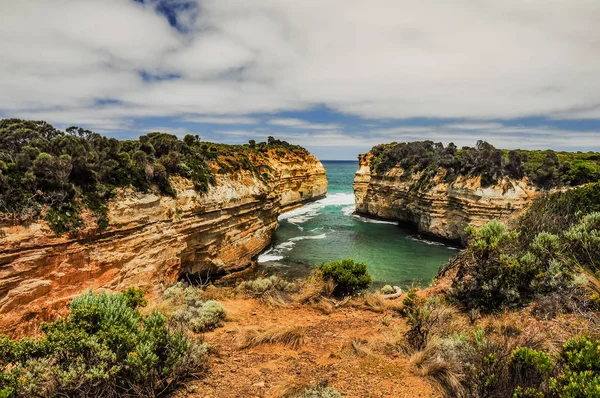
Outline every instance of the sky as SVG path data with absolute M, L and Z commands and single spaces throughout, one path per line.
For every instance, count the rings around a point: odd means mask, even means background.
M 352 159 L 379 143 L 425 140 L 471 146 L 480 138 L 502 148 L 600 151 L 600 1 L 596 0 L 217 0 L 0 0 L 0 116 L 45 120 L 60 128 L 76 125 L 116 138 L 133 138 L 156 130 L 180 135 L 199 134 L 203 140 L 230 143 L 265 140 L 268 135 L 304 146 L 321 159 Z

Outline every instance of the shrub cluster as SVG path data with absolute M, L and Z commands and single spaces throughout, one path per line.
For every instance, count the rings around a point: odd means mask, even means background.
M 596 338 L 582 337 L 567 341 L 558 354 L 550 354 L 541 350 L 542 342 L 539 336 L 523 332 L 515 326 L 502 324 L 497 328 L 488 326 L 484 329 L 476 328 L 468 333 L 451 333 L 441 337 L 432 335 L 430 341 L 413 355 L 412 360 L 423 372 L 437 382 L 448 397 L 532 398 L 555 397 L 573 398 L 596 397 L 600 396 L 600 343 Z
M 188 339 L 181 333 L 170 329 L 164 316 L 155 311 L 144 317 L 136 307 L 146 303 L 139 291 L 131 289 L 122 294 L 97 294 L 89 292 L 73 299 L 70 304 L 70 315 L 65 319 L 42 325 L 44 338 L 13 340 L 3 336 L 0 340 L 0 396 L 75 396 L 98 397 L 134 396 L 143 397 L 164 394 L 177 386 L 188 377 L 203 372 L 206 366 L 207 346 Z
M 319 386 L 307 389 L 299 395 L 295 395 L 294 398 L 342 398 L 343 396 L 342 394 L 332 387 L 328 386 Z
M 368 272 L 366 263 L 356 262 L 352 259 L 346 259 L 327 263 L 323 263 L 318 266 L 318 270 L 321 272 L 324 279 L 331 279 L 335 285 L 334 291 L 334 295 L 350 295 L 368 288 L 371 284 L 371 277 Z
M 519 229 L 510 230 L 498 221 L 492 221 L 479 228 L 468 227 L 466 231 L 469 240 L 467 248 L 459 257 L 460 266 L 453 284 L 453 295 L 468 308 L 475 308 L 488 312 L 507 307 L 514 307 L 530 301 L 537 295 L 560 292 L 567 296 L 570 290 L 575 288 L 573 277 L 586 268 L 596 272 L 600 265 L 600 213 L 592 213 L 581 218 L 579 222 L 559 235 L 541 231 L 529 242 L 523 242 Z
M 204 301 L 201 296 L 202 290 L 197 287 L 179 282 L 164 291 L 164 298 L 173 300 L 175 304 L 181 307 L 173 313 L 172 318 L 173 322 L 186 327 L 196 333 L 202 333 L 216 328 L 222 325 L 223 320 L 226 318 L 226 312 L 223 306 L 216 301 L 212 300 Z
M 175 175 L 189 178 L 199 192 L 206 192 L 215 179 L 210 163 L 216 166 L 220 174 L 243 169 L 252 171 L 263 180 L 270 177 L 270 169 L 266 161 L 254 162 L 251 158 L 265 158 L 268 151 L 273 149 L 281 152 L 282 156 L 289 152 L 307 153 L 304 149 L 270 137 L 267 143 L 232 146 L 202 142 L 198 136 L 186 135 L 182 141 L 174 135 L 156 132 L 145 135 L 136 140 L 119 141 L 81 128 L 71 127 L 62 132 L 46 122 L 15 119 L 2 119 L 0 123 L 0 217 L 16 222 L 35 218 L 45 214 L 51 228 L 59 235 L 67 232 L 74 233 L 84 225 L 79 214 L 83 208 L 89 208 L 96 216 L 99 230 L 106 228 L 108 224 L 106 201 L 115 193 L 115 187 L 131 186 L 142 193 L 154 188 L 167 195 L 176 194 L 170 182 L 170 177 Z
M 560 186 L 574 186 L 600 180 L 600 153 L 575 153 L 548 151 L 501 150 L 486 142 L 479 140 L 475 147 L 464 147 L 459 149 L 452 143 L 445 147 L 442 143 L 436 143 L 429 141 L 384 144 L 373 147 L 371 151 L 373 155 L 371 169 L 381 175 L 395 167 L 403 168 L 406 177 L 417 172 L 422 172 L 420 179 L 414 186 L 415 190 L 426 187 L 432 178 L 443 169 L 446 182 L 453 182 L 457 176 L 468 176 L 481 177 L 481 184 L 488 187 L 506 176 L 517 180 L 527 176 L 534 185 L 545 189 Z

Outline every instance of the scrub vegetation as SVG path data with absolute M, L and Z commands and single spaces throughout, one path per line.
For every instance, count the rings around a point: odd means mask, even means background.
M 519 179 L 526 177 L 532 185 L 545 189 L 560 187 L 576 186 L 600 180 L 600 153 L 590 152 L 559 152 L 551 150 L 501 150 L 486 142 L 479 140 L 475 147 L 458 147 L 452 143 L 445 147 L 442 143 L 436 143 L 429 141 L 402 143 L 381 144 L 372 148 L 371 169 L 381 175 L 396 167 L 402 168 L 407 178 L 415 173 L 421 173 L 420 180 L 415 185 L 415 189 L 426 187 L 434 176 L 443 171 L 443 179 L 447 182 L 453 182 L 458 176 L 471 177 L 480 177 L 482 186 L 489 186 L 499 182 L 504 177 Z
M 307 154 L 305 149 L 271 137 L 265 142 L 236 145 L 217 144 L 203 141 L 198 135 L 187 135 L 181 140 L 175 135 L 157 132 L 141 136 L 135 140 L 120 140 L 109 138 L 85 129 L 74 127 L 61 131 L 46 122 L 15 119 L 2 119 L 0 123 L 0 220 L 17 223 L 44 217 L 55 234 L 75 233 L 86 225 L 80 214 L 86 209 L 94 213 L 97 230 L 102 230 L 108 227 L 107 200 L 114 196 L 118 187 L 130 187 L 139 192 L 156 191 L 166 195 L 177 195 L 171 183 L 173 175 L 191 179 L 197 192 L 204 193 L 216 182 L 216 175 L 245 170 L 250 171 L 265 182 L 271 178 L 271 170 L 268 164 L 269 151 L 274 151 L 277 156 L 285 156 L 288 152 Z
M 121 396 L 142 397 L 166 395 L 191 378 L 200 376 L 206 371 L 208 346 L 199 341 L 187 336 L 181 331 L 170 327 L 166 317 L 155 311 L 143 316 L 138 308 L 147 302 L 139 290 L 131 288 L 122 293 L 110 294 L 89 292 L 73 299 L 69 305 L 70 314 L 67 318 L 41 325 L 44 337 L 13 340 L 4 336 L 0 338 L 0 397 L 58 396 L 83 397 L 116 397 Z

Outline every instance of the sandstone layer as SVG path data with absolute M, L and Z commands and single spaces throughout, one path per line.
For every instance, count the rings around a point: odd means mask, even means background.
M 357 213 L 368 216 L 392 220 L 415 227 L 419 232 L 443 239 L 459 242 L 464 238 L 464 228 L 468 225 L 480 226 L 493 219 L 507 222 L 516 216 L 535 198 L 543 192 L 531 186 L 526 179 L 518 180 L 506 178 L 491 186 L 482 187 L 479 178 L 459 177 L 450 184 L 444 181 L 442 172 L 433 178 L 430 183 L 423 186 L 416 184 L 421 174 L 416 173 L 406 178 L 403 169 L 397 167 L 380 176 L 371 169 L 371 153 L 359 155 L 359 170 L 355 173 L 354 188 Z
M 175 198 L 149 193 L 144 194 L 122 189 L 109 204 L 109 228 L 101 233 L 92 228 L 82 231 L 75 237 L 56 237 L 43 221 L 24 225 L 0 225 L 0 331 L 15 334 L 29 333 L 42 320 L 53 320 L 72 297 L 90 288 L 120 290 L 129 286 L 139 286 L 151 295 L 165 285 L 171 283 L 186 274 L 204 279 L 246 268 L 270 242 L 277 227 L 277 218 L 280 213 L 326 194 L 327 186 L 325 170 L 319 160 L 311 155 L 301 156 L 291 153 L 272 153 L 268 162 L 272 171 L 269 179 L 261 178 L 248 171 L 217 175 L 217 183 L 205 195 L 194 191 L 191 181 L 175 177 L 172 182 L 177 194 Z

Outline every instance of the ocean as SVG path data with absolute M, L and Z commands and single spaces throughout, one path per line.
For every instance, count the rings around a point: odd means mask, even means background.
M 259 271 L 268 274 L 280 274 L 290 278 L 305 277 L 319 263 L 349 258 L 366 263 L 373 280 L 375 287 L 388 284 L 407 288 L 414 284 L 424 286 L 430 284 L 440 266 L 457 253 L 457 248 L 445 244 L 424 239 L 413 230 L 401 227 L 396 223 L 370 219 L 354 215 L 355 207 L 352 186 L 354 174 L 358 168 L 358 161 L 322 161 L 327 172 L 328 186 L 328 193 L 327 197 L 281 215 L 279 219 L 279 226 L 272 245 L 259 256 Z

